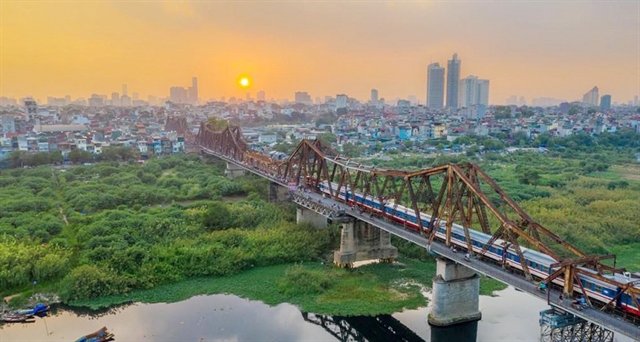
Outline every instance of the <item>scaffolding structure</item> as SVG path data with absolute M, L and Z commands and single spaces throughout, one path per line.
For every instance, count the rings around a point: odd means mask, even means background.
M 541 331 L 540 342 L 612 342 L 614 337 L 614 333 L 596 324 L 587 321 L 570 313 L 555 309 L 551 309 L 540 312 L 540 323 Z

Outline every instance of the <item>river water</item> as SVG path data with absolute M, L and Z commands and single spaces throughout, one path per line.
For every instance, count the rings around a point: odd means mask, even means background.
M 482 321 L 446 329 L 430 327 L 426 322 L 429 307 L 397 313 L 390 316 L 368 317 L 335 317 L 301 313 L 297 307 L 287 304 L 271 307 L 259 301 L 251 301 L 231 295 L 198 296 L 177 303 L 133 304 L 96 312 L 57 307 L 45 318 L 38 318 L 35 323 L 23 324 L 5 324 L 0 327 L 0 341 L 73 341 L 104 326 L 114 333 L 116 341 L 268 341 L 416 341 L 451 342 L 478 341 L 539 341 L 540 328 L 538 322 L 539 312 L 548 308 L 545 302 L 511 288 L 496 293 L 496 297 L 480 296 L 480 306 L 483 316 Z M 616 336 L 615 340 L 621 342 L 632 341 L 622 336 Z

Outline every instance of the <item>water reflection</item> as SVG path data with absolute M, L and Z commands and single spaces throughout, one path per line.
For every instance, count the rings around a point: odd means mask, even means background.
M 478 321 L 474 321 L 472 322 L 458 324 L 453 326 L 445 327 L 441 327 L 431 326 L 430 329 L 431 333 L 430 336 L 432 342 L 447 342 L 451 341 L 462 342 L 475 342 L 477 339 L 478 325 Z
M 408 342 L 479 341 L 511 342 L 516 341 L 539 341 L 540 328 L 538 324 L 539 312 L 547 308 L 546 303 L 528 295 L 509 288 L 498 293 L 498 297 L 480 297 L 480 307 L 484 317 L 481 321 L 445 328 L 431 327 L 426 323 L 429 307 L 376 317 L 354 317 L 326 316 L 300 312 L 297 307 L 287 304 L 272 307 L 257 301 L 251 301 L 230 295 L 197 296 L 179 303 L 127 304 L 100 311 L 92 311 L 61 306 L 54 307 L 49 317 L 39 318 L 33 324 L 10 324 L 0 325 L 0 342 L 29 341 L 74 341 L 79 337 L 95 331 L 104 326 L 115 334 L 116 341 L 347 341 L 404 341 Z M 631 341 L 621 336 L 616 336 L 615 341 Z
M 322 327 L 339 341 L 376 342 L 398 341 L 409 342 L 425 342 L 422 338 L 409 329 L 398 320 L 389 315 L 382 315 L 374 317 L 370 316 L 329 316 L 303 312 L 302 315 L 305 321 L 315 324 Z

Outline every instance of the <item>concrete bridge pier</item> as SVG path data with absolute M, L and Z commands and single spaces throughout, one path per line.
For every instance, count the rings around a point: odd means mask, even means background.
M 325 228 L 328 226 L 326 217 L 304 207 L 298 207 L 296 211 L 296 223 L 309 223 L 313 226 L 319 228 Z
M 391 245 L 390 240 L 390 233 L 374 226 L 366 222 L 353 219 L 342 221 L 340 250 L 334 252 L 334 264 L 342 266 L 348 266 L 357 261 L 361 261 L 379 259 L 393 259 L 397 258 L 398 254 L 397 248 Z
M 480 320 L 482 315 L 479 309 L 479 277 L 474 271 L 455 262 L 444 258 L 437 259 L 437 271 L 436 275 L 433 279 L 432 294 L 432 309 L 428 316 L 428 320 L 429 324 L 437 326 L 448 326 L 461 323 Z
M 242 168 L 232 163 L 227 162 L 226 165 L 225 176 L 228 178 L 233 179 L 245 175 L 245 170 Z
M 268 198 L 270 202 L 284 202 L 290 200 L 290 191 L 288 188 L 281 185 L 275 182 L 270 182 L 269 187 Z

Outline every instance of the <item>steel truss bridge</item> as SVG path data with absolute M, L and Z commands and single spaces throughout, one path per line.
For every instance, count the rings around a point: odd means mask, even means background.
M 350 203 L 359 210 L 347 210 L 347 214 L 421 246 L 432 252 L 547 301 L 553 307 L 640 341 L 640 318 L 616 310 L 615 302 L 622 293 L 629 294 L 637 308 L 640 296 L 640 279 L 622 283 L 604 276 L 625 272 L 623 268 L 615 268 L 615 255 L 588 255 L 535 221 L 490 178 L 483 170 L 473 163 L 444 165 L 417 171 L 390 170 L 367 166 L 343 156 L 320 140 L 302 140 L 286 160 L 278 161 L 250 148 L 244 140 L 240 127 L 226 125 L 214 120 L 202 124 L 195 140 L 203 153 L 217 157 L 236 167 L 255 174 L 283 186 L 315 187 L 319 184 L 328 184 L 327 194 L 305 192 L 303 196 L 292 191 L 293 201 L 326 216 L 334 215 L 337 209 L 344 208 L 346 204 L 338 197 L 341 192 L 358 193 L 362 199 L 375 199 L 380 203 L 393 203 L 396 207 L 400 205 L 416 216 L 419 229 L 411 229 L 378 214 L 360 202 Z M 469 230 L 480 231 L 492 237 L 480 252 L 468 261 L 460 254 L 450 250 L 453 224 L 463 227 L 469 251 L 473 251 Z M 556 261 L 552 266 L 556 271 L 545 279 L 534 279 L 522 253 L 522 247 L 531 248 L 548 255 Z M 622 289 L 620 293 L 608 303 L 590 301 L 580 279 L 581 274 Z M 521 260 L 522 271 L 516 272 L 485 257 L 486 252 L 500 241 L 509 243 Z M 580 294 L 587 300 L 588 307 L 584 309 L 574 308 L 569 301 L 557 301 L 563 293 Z M 536 285 L 541 282 L 549 284 L 556 278 L 562 279 L 563 287 L 551 287 L 544 293 Z M 446 237 L 443 242 L 436 238 L 436 228 L 442 225 L 446 228 Z M 424 213 L 433 218 L 424 226 L 421 217 Z M 613 267 L 602 262 L 607 259 L 614 259 Z

